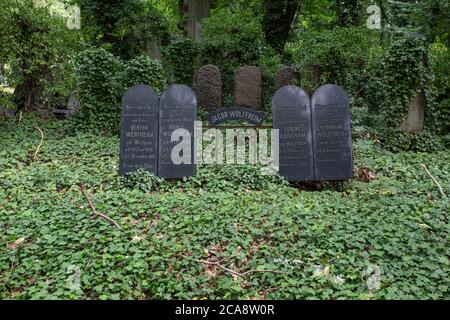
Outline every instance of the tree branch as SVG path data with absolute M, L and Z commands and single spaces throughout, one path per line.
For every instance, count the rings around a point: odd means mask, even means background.
M 212 265 L 216 266 L 232 274 L 237 276 L 244 277 L 249 274 L 253 273 L 262 272 L 267 272 L 280 274 L 284 274 L 284 272 L 276 270 L 250 270 L 242 273 L 231 269 L 226 267 L 222 265 L 218 262 L 214 262 L 202 260 L 199 260 L 195 259 L 194 261 L 205 264 Z
M 422 166 L 425 171 L 432 180 L 434 183 L 438 188 L 440 193 L 441 193 L 442 197 L 446 199 L 447 197 L 443 190 L 442 186 L 440 185 L 430 172 L 425 164 L 422 164 Z
M 108 216 L 98 212 L 97 211 L 92 201 L 85 191 L 83 183 L 80 182 L 79 184 L 79 188 L 81 192 L 87 201 L 90 208 L 95 217 L 98 216 L 99 216 L 110 222 L 115 225 L 119 230 L 121 227 L 116 221 L 108 217 Z
M 16 112 L 16 121 L 17 125 L 21 125 L 20 124 L 22 120 L 22 110 L 18 110 L 20 111 Z M 18 113 L 18 118 L 17 116 Z
M 36 126 L 36 129 L 40 132 L 41 138 L 40 142 L 35 151 L 32 158 L 33 160 L 33 161 L 37 160 L 38 155 L 39 151 L 43 144 L 44 138 L 44 134 L 42 130 L 41 128 L 40 130 L 40 128 Z

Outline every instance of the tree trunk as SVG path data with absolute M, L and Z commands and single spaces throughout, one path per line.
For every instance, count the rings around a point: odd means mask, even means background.
M 0 86 L 5 80 L 5 76 L 4 65 L 1 61 L 0 63 Z
M 17 107 L 18 110 L 34 110 L 42 106 L 44 98 L 43 96 L 44 90 L 44 86 L 40 79 L 44 79 L 46 82 L 51 81 L 51 74 L 46 65 L 42 65 L 35 73 L 26 77 L 21 84 L 16 87 L 13 94 L 12 101 Z
M 203 19 L 209 17 L 211 5 L 211 0 L 179 0 L 178 4 L 179 10 L 179 15 L 181 20 L 180 25 L 191 38 L 195 40 L 201 40 L 201 23 Z
M 360 22 L 362 7 L 360 3 L 356 0 L 335 0 L 335 5 L 338 22 L 338 26 L 343 27 L 358 26 Z
M 264 0 L 264 5 L 263 28 L 266 40 L 270 46 L 274 48 L 279 54 L 283 53 L 285 45 L 288 39 L 290 31 L 300 3 L 300 0 L 280 0 L 276 1 L 270 0 Z

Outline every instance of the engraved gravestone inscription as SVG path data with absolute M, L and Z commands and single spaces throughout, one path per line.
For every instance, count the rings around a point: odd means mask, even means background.
M 287 85 L 278 90 L 272 100 L 273 129 L 279 129 L 279 173 L 289 181 L 306 180 L 314 180 L 314 166 L 312 144 L 311 115 L 310 108 L 310 99 L 306 92 L 297 86 Z
M 197 99 L 195 93 L 188 87 L 184 85 L 172 85 L 164 91 L 160 99 L 159 126 L 159 153 L 158 170 L 159 176 L 166 178 L 181 178 L 195 175 L 196 169 L 194 162 L 194 123 L 196 119 L 197 111 Z
M 123 96 L 121 110 L 120 158 L 120 169 L 119 171 L 121 175 L 141 169 L 147 170 L 157 175 L 157 169 L 158 131 L 158 96 L 155 90 L 148 86 L 142 85 L 138 85 L 128 89 Z
M 203 108 L 208 111 L 214 111 L 222 107 L 222 82 L 221 75 L 220 71 L 218 67 L 213 65 L 205 65 L 198 70 L 196 77 L 196 83 L 195 90 L 198 101 L 199 106 Z
M 336 85 L 328 84 L 317 89 L 312 98 L 312 120 L 315 167 L 315 180 L 344 180 L 351 179 L 353 174 L 351 126 L 350 118 L 349 101 L 348 95 L 345 90 Z

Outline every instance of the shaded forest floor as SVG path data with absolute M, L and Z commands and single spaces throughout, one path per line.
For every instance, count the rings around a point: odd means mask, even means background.
M 447 193 L 450 189 L 450 154 L 447 149 L 436 153 L 388 152 L 372 140 L 354 140 L 355 167 L 362 177 L 345 184 L 344 189 L 324 185 L 317 191 L 289 185 L 276 177 L 262 177 L 252 167 L 200 167 L 197 177 L 175 182 L 163 182 L 148 175 L 126 179 L 118 177 L 118 137 L 81 132 L 66 132 L 65 122 L 37 119 L 27 114 L 19 126 L 11 120 L 0 119 L 0 299 L 205 299 L 450 299 L 449 205 L 420 165 L 425 164 Z M 118 222 L 120 229 L 101 217 L 94 217 L 79 188 L 80 181 L 97 210 Z M 44 132 L 43 144 L 33 160 L 41 136 L 35 125 Z

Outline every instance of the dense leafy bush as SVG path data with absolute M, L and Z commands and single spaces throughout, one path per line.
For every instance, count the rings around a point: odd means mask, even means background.
M 196 188 L 211 192 L 231 192 L 229 193 L 245 190 L 263 191 L 269 189 L 273 183 L 282 185 L 287 183 L 281 177 L 270 175 L 261 175 L 261 169 L 257 166 L 243 165 L 239 166 L 227 165 L 221 166 L 203 166 L 196 176 L 192 177 L 189 177 L 183 185 L 190 188 Z
M 198 43 L 189 38 L 177 38 L 166 47 L 164 53 L 164 63 L 171 75 L 171 82 L 185 85 L 192 86 L 195 71 L 199 67 L 198 62 L 200 51 Z
M 119 78 L 120 83 L 123 88 L 123 92 L 128 88 L 134 85 L 143 84 L 148 85 L 152 87 L 159 92 L 160 92 L 167 86 L 167 82 L 165 74 L 162 66 L 160 62 L 151 58 L 143 55 L 128 61 L 124 64 L 123 71 L 120 75 Z
M 12 99 L 12 92 L 6 90 L 1 87 L 0 88 L 0 108 L 14 109 L 14 106 L 11 101 Z
M 91 48 L 82 52 L 78 57 L 77 63 L 78 77 L 78 90 L 80 98 L 81 107 L 80 111 L 77 115 L 76 122 L 91 128 L 99 127 L 108 130 L 115 130 L 118 128 L 120 109 L 120 98 L 122 86 L 120 84 L 117 77 L 118 72 L 122 70 L 122 64 L 120 60 L 104 49 L 100 48 Z
M 429 70 L 431 79 L 430 89 L 427 98 L 427 116 L 426 121 L 430 129 L 436 130 L 437 133 L 444 134 L 450 133 L 450 76 L 450 50 L 442 44 L 436 43 L 430 47 L 430 66 Z
M 84 38 L 92 45 L 101 46 L 110 50 L 113 54 L 126 60 L 134 58 L 144 53 L 148 53 L 159 50 L 161 46 L 167 45 L 170 36 L 169 31 L 169 23 L 166 18 L 152 1 L 128 0 L 111 0 L 107 1 L 97 0 L 73 0 L 81 7 L 81 18 L 83 22 L 83 28 Z
M 437 136 L 431 132 L 426 130 L 422 132 L 417 132 L 411 133 L 397 128 L 385 128 L 378 129 L 378 135 L 383 146 L 387 149 L 394 152 L 404 151 L 431 152 L 442 150 L 445 146 L 445 141 L 441 137 Z
M 66 63 L 79 46 L 79 32 L 75 30 L 69 30 L 66 25 L 66 20 L 59 16 L 52 14 L 47 6 L 38 5 L 34 0 L 1 0 L 0 5 L 1 16 L 0 21 L 0 61 L 10 66 L 7 76 L 9 84 L 15 87 L 13 102 L 20 108 L 31 108 L 42 107 L 53 102 L 48 103 L 51 96 L 66 95 L 69 91 L 67 87 L 63 88 L 59 82 L 57 86 L 58 78 L 65 78 L 66 84 L 70 83 L 70 79 L 74 70 Z
M 381 60 L 379 71 L 372 78 L 364 90 L 364 104 L 369 106 L 369 111 L 366 116 L 365 123 L 379 131 L 380 138 L 388 149 L 396 151 L 401 150 L 429 151 L 441 148 L 445 142 L 439 135 L 446 132 L 448 128 L 449 102 L 448 97 L 443 93 L 448 92 L 446 71 L 448 67 L 445 56 L 448 55 L 444 47 L 432 46 L 430 54 L 427 53 L 428 48 L 424 40 L 416 36 L 405 36 L 396 38 Z M 418 94 L 421 89 L 425 93 L 426 98 L 425 117 L 425 131 L 421 133 L 407 133 L 397 128 L 407 115 L 409 105 L 414 96 Z
M 57 65 L 52 66 L 51 71 L 52 75 L 51 80 L 47 82 L 44 91 L 44 98 L 43 103 L 50 108 L 61 108 L 63 109 L 67 107 L 67 101 L 70 94 L 76 90 L 77 86 L 77 78 L 75 61 L 76 57 L 72 54 L 67 56 L 65 61 Z
M 137 189 L 146 192 L 158 191 L 162 189 L 164 181 L 164 179 L 157 176 L 147 171 L 143 170 L 137 170 L 136 172 L 130 173 L 125 176 L 122 180 L 125 187 L 130 188 Z
M 202 44 L 203 49 L 202 54 L 202 64 L 216 64 L 220 69 L 222 74 L 224 97 L 224 105 L 232 105 L 233 83 L 234 70 L 239 67 L 246 65 L 252 65 L 261 67 L 266 79 L 268 75 L 274 76 L 274 72 L 281 60 L 277 55 L 274 50 L 269 47 L 265 41 L 264 36 L 259 18 L 250 11 L 242 10 L 238 10 L 234 11 L 228 8 L 218 8 L 209 18 L 204 20 L 202 30 L 203 37 Z M 270 84 L 266 84 L 266 88 L 270 87 Z
M 352 95 L 358 92 L 360 88 L 364 85 L 373 73 L 375 73 L 378 67 L 377 63 L 382 50 L 378 43 L 377 34 L 367 28 L 357 27 L 352 27 L 348 28 L 338 28 L 333 30 L 308 31 L 300 33 L 297 40 L 288 44 L 288 50 L 296 63 L 300 66 L 300 70 L 302 74 L 302 86 L 313 89 L 323 84 L 330 83 L 335 83 L 343 87 Z M 314 70 L 316 76 L 311 75 Z
M 213 59 L 220 61 L 240 61 L 244 63 L 256 62 L 263 52 L 265 43 L 260 21 L 251 14 L 253 13 L 246 11 L 233 11 L 229 9 L 218 9 L 209 18 L 204 21 L 202 30 L 203 38 L 203 42 L 205 53 Z
M 167 86 L 167 80 L 162 65 L 157 61 L 147 56 L 140 56 L 126 62 L 125 63 L 115 56 L 102 48 L 90 48 L 81 53 L 78 58 L 78 87 L 81 105 L 81 109 L 75 120 L 75 124 L 80 124 L 86 127 L 96 128 L 100 128 L 107 131 L 117 131 L 119 125 L 120 111 L 120 98 L 127 88 L 139 84 L 145 84 L 151 86 L 156 90 L 160 92 Z
M 427 52 L 426 45 L 422 39 L 414 37 L 401 37 L 394 42 L 388 50 L 381 63 L 380 76 L 381 80 L 380 87 L 376 88 L 384 98 L 371 106 L 371 111 L 376 112 L 380 112 L 383 116 L 386 126 L 393 127 L 397 127 L 405 118 L 407 114 L 409 104 L 415 95 L 421 90 L 425 90 L 426 76 L 426 66 Z
M 271 118 L 271 105 L 272 99 L 275 93 L 275 80 L 277 72 L 283 67 L 282 58 L 280 55 L 276 54 L 275 50 L 268 46 L 259 59 L 256 64 L 261 69 L 263 82 L 263 108 L 269 115 Z

